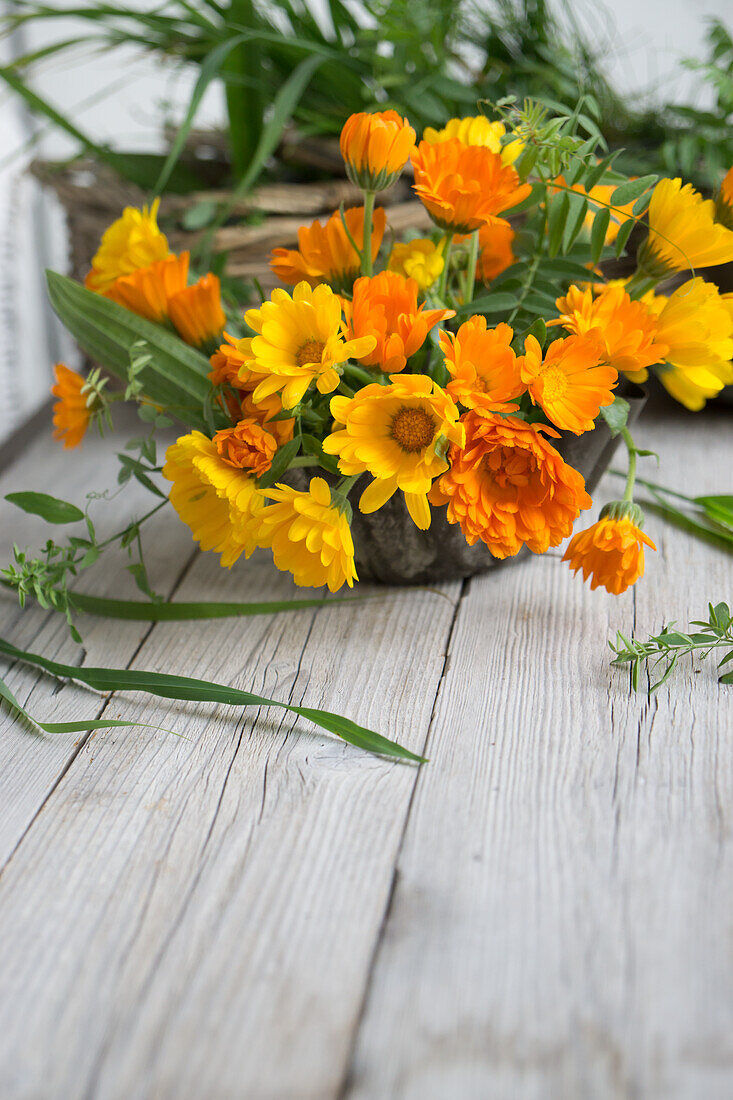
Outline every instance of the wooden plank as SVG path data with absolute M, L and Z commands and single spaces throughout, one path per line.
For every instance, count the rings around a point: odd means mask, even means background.
M 668 618 L 697 617 L 709 601 L 732 597 L 731 557 L 650 517 L 647 527 L 660 545 L 636 591 L 618 599 L 585 589 L 556 560 L 540 559 L 502 577 L 473 580 L 458 617 L 429 745 L 431 764 L 420 775 L 353 1060 L 341 1095 L 352 1100 L 510 1097 L 514 1100 L 644 1097 L 648 1100 L 722 1100 L 733 1095 L 733 953 L 730 936 L 733 895 L 733 750 L 730 689 L 718 688 L 712 668 L 697 674 L 682 668 L 655 697 L 630 696 L 628 674 L 610 669 L 604 641 L 618 627 L 648 633 Z M 721 411 L 695 416 L 667 407 L 638 432 L 639 442 L 660 452 L 664 483 L 691 491 L 726 491 L 733 454 L 729 420 Z
M 377 759 L 277 712 L 257 714 L 135 699 L 124 703 L 124 714 L 175 727 L 181 739 L 138 730 L 97 735 L 86 742 L 48 799 L 0 879 L 0 1095 L 12 1098 L 40 1095 L 112 1097 L 325 1097 L 335 1095 L 344 1070 L 418 770 Z M 341 711 L 417 749 L 424 744 L 460 585 L 436 591 L 386 592 L 380 601 L 260 619 L 155 627 L 134 661 L 137 666 L 215 678 L 276 697 Z M 294 590 L 264 556 L 227 573 L 212 559 L 198 559 L 179 590 L 179 598 L 277 598 Z
M 47 421 L 35 440 L 0 477 L 0 561 L 3 567 L 12 560 L 12 543 L 38 551 L 52 532 L 59 542 L 65 538 L 66 528 L 53 529 L 36 517 L 29 516 L 4 501 L 7 492 L 32 489 L 46 491 L 84 506 L 89 490 L 115 489 L 118 465 L 115 454 L 129 437 L 140 432 L 140 421 L 121 418 L 121 425 L 128 429 L 103 441 L 91 435 L 79 450 L 65 453 L 50 437 L 50 427 Z M 0 717 L 0 871 L 49 794 L 86 739 L 84 735 L 37 736 L 2 708 Z M 30 605 L 21 612 L 15 594 L 0 588 L 0 633 L 14 644 L 66 663 L 127 665 L 151 627 L 144 623 L 114 623 L 86 616 L 80 621 L 84 642 L 81 649 L 70 638 L 64 619 Z M 63 685 L 26 667 L 15 666 L 6 677 L 8 685 L 30 712 L 47 721 L 68 721 L 97 717 L 104 703 L 99 696 L 72 685 Z M 166 595 L 172 592 L 192 558 L 193 542 L 172 511 L 151 519 L 146 558 L 153 586 Z M 111 504 L 99 503 L 92 513 L 102 534 L 109 534 L 153 506 L 152 496 L 136 484 L 129 485 Z M 140 595 L 124 568 L 126 556 L 113 554 L 109 563 L 100 561 L 84 580 L 85 590 L 101 595 Z M 3 676 L 8 665 L 3 657 Z

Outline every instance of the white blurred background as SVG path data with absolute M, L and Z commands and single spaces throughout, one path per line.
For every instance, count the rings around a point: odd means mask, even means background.
M 47 398 L 52 363 L 62 358 L 73 366 L 74 352 L 45 302 L 43 271 L 49 266 L 63 271 L 67 265 L 67 246 L 62 215 L 51 195 L 28 178 L 25 170 L 31 155 L 58 159 L 75 151 L 75 142 L 31 118 L 14 96 L 4 90 L 0 94 L 0 446 Z M 163 119 L 178 117 L 190 94 L 195 74 L 165 68 L 149 57 L 117 51 L 112 55 L 86 53 L 82 62 L 50 62 L 35 87 L 96 140 L 143 151 L 161 150 Z M 576 18 L 596 36 L 602 27 L 606 72 L 613 83 L 647 102 L 690 101 L 695 76 L 680 67 L 681 58 L 702 55 L 708 18 L 731 16 L 732 0 L 616 0 L 599 18 L 599 5 L 581 0 L 573 8 Z M 208 92 L 197 119 L 197 126 L 222 125 L 224 117 L 222 93 L 215 87 Z M 12 51 L 25 52 L 57 37 L 58 29 L 50 25 L 21 41 L 0 43 L 4 63 Z M 318 0 L 317 10 L 326 10 L 326 0 Z

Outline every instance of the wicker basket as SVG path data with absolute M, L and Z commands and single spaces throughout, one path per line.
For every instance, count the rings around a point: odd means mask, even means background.
M 226 273 L 245 280 L 257 279 L 267 293 L 277 283 L 268 264 L 273 247 L 297 247 L 297 233 L 300 226 L 318 217 L 329 216 L 343 202 L 346 208 L 362 202 L 360 191 L 345 178 L 337 144 L 326 140 L 292 140 L 282 143 L 277 159 L 285 174 L 311 178 L 293 182 L 265 183 L 234 205 L 228 223 L 217 231 L 214 241 L 215 251 L 227 253 Z M 81 280 L 85 275 L 104 231 L 126 205 L 141 206 L 147 199 L 141 189 L 119 177 L 110 167 L 95 160 L 86 158 L 63 163 L 35 161 L 30 168 L 37 179 L 55 192 L 66 214 L 70 245 L 70 274 Z M 203 233 L 184 229 L 187 212 L 204 202 L 220 203 L 230 200 L 230 193 L 215 188 L 183 195 L 168 193 L 162 197 L 159 219 L 175 252 L 192 247 Z M 403 178 L 379 199 L 389 210 L 389 227 L 396 236 L 408 229 L 424 231 L 431 225 L 424 207 L 412 197 L 409 178 Z M 197 166 L 206 165 L 208 178 L 223 178 L 227 172 L 218 135 L 199 134 L 195 149 Z M 257 215 L 257 223 L 241 224 L 242 219 Z M 312 179 L 314 173 L 325 178 Z

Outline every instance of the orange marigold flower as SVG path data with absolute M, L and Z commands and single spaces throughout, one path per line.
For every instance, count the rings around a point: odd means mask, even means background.
M 283 407 L 279 394 L 275 393 L 266 396 L 255 402 L 253 392 L 258 384 L 258 378 L 250 381 L 245 389 L 237 391 L 237 395 L 239 406 L 239 419 L 253 419 L 264 428 L 275 438 L 278 447 L 282 446 L 293 438 L 295 423 L 295 419 L 271 419 L 282 413 Z
M 153 322 L 162 323 L 168 318 L 169 299 L 187 287 L 189 252 L 183 252 L 178 256 L 172 254 L 130 274 L 118 277 L 104 293 L 109 298 L 130 311 Z
M 85 380 L 81 375 L 58 362 L 54 368 L 56 383 L 50 391 L 58 400 L 53 407 L 54 439 L 63 440 L 64 449 L 74 448 L 80 444 L 88 428 L 92 415 L 92 411 L 88 404 L 88 395 L 84 392 Z
M 527 385 L 533 404 L 539 404 L 556 427 L 579 434 L 591 429 L 601 408 L 611 404 L 614 400 L 613 389 L 617 384 L 618 372 L 605 361 L 605 350 L 594 330 L 582 336 L 573 336 L 557 340 L 550 344 L 543 361 L 542 350 L 535 336 L 529 335 L 525 342 L 525 355 L 518 360 L 522 380 Z
M 317 219 L 309 226 L 303 226 L 298 231 L 298 250 L 275 248 L 272 253 L 270 264 L 272 271 L 285 284 L 294 285 L 305 279 L 313 288 L 324 281 L 339 291 L 350 290 L 361 268 L 361 256 L 354 248 L 347 235 L 338 210 L 328 220 L 324 226 Z M 350 208 L 344 212 L 344 219 L 349 232 L 358 248 L 363 250 L 364 236 L 364 206 Z M 374 209 L 371 240 L 372 262 L 376 260 L 382 241 L 386 225 L 386 214 L 383 207 Z
M 656 546 L 639 527 L 641 512 L 637 505 L 616 502 L 603 510 L 600 520 L 589 528 L 573 535 L 562 560 L 569 562 L 571 570 L 575 573 L 582 569 L 584 581 L 591 577 L 591 590 L 601 586 L 611 593 L 617 595 L 624 592 L 643 575 L 645 563 L 644 544 L 656 551 Z
M 451 467 L 434 486 L 429 498 L 434 505 L 447 504 L 447 518 L 450 523 L 458 523 L 469 545 L 482 540 L 494 556 L 502 559 L 517 554 L 524 544 L 534 553 L 543 553 L 569 535 L 580 511 L 591 506 L 582 476 L 564 461 L 542 434 L 544 426 L 527 423 L 515 417 L 502 417 L 476 408 L 461 417 L 466 431 L 465 447 L 452 446 L 449 455 Z
M 347 174 L 350 180 L 364 191 L 376 192 L 389 187 L 402 171 L 415 145 L 416 134 L 406 119 L 401 118 L 393 109 L 382 112 L 352 114 L 342 128 L 340 139 L 340 149 L 346 165 Z
M 373 336 L 377 340 L 374 350 L 359 358 L 364 366 L 378 366 L 386 373 L 394 373 L 403 370 L 408 358 L 422 346 L 431 328 L 442 320 L 455 316 L 455 311 L 447 309 L 428 310 L 424 303 L 418 305 L 418 285 L 416 279 L 406 278 L 394 271 L 386 271 L 372 277 L 360 277 L 354 284 L 352 301 L 342 301 L 349 339 Z
M 716 199 L 715 208 L 715 221 L 721 224 L 730 230 L 733 230 L 733 167 L 731 167 L 722 181 L 720 189 Z
M 515 231 L 509 224 L 501 221 L 487 223 L 479 229 L 479 256 L 476 273 L 477 277 L 485 282 L 489 282 L 496 278 L 516 261 L 512 246 L 515 238 Z
M 276 439 L 254 417 L 241 420 L 235 427 L 222 429 L 215 434 L 213 441 L 222 460 L 235 468 L 251 470 L 258 477 L 269 469 L 278 445 Z
M 483 146 L 467 146 L 455 138 L 433 144 L 422 140 L 412 158 L 415 175 L 414 189 L 433 219 L 441 228 L 459 233 L 468 233 L 489 222 L 497 220 L 497 216 L 526 198 L 531 189 L 529 184 L 521 184 L 516 170 L 510 165 L 504 165 L 500 155 Z
M 561 316 L 549 322 L 549 326 L 561 325 L 572 334 L 583 335 L 592 330 L 605 350 L 605 359 L 617 371 L 634 375 L 637 381 L 645 381 L 648 367 L 661 361 L 667 345 L 657 342 L 657 319 L 644 301 L 633 301 L 622 285 L 608 285 L 597 290 L 588 286 L 584 290 L 573 284 L 565 296 L 557 299 L 556 304 Z
M 451 379 L 446 388 L 453 399 L 468 408 L 480 407 L 506 411 L 517 407 L 505 405 L 527 390 L 520 375 L 517 358 L 511 346 L 514 333 L 509 325 L 502 323 L 489 330 L 485 316 L 474 316 L 460 326 L 457 335 L 443 330 L 440 335 L 440 344 Z
M 247 380 L 254 372 L 250 369 L 254 361 L 251 351 L 252 337 L 237 338 L 223 332 L 225 343 L 221 344 L 215 353 L 210 356 L 211 369 L 208 376 L 214 386 L 227 384 L 235 388 L 243 388 Z
M 221 302 L 220 280 L 216 275 L 209 273 L 201 278 L 193 286 L 188 286 L 171 296 L 168 303 L 169 316 L 178 333 L 185 342 L 195 347 L 204 348 L 214 343 L 220 336 L 226 321 Z

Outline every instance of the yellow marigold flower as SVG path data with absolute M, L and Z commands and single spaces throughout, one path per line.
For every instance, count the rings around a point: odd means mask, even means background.
M 672 396 L 690 410 L 697 411 L 703 407 L 707 399 L 716 396 L 725 385 L 733 383 L 733 299 L 720 295 L 718 287 L 699 278 L 695 278 L 681 285 L 671 296 L 655 295 L 651 307 L 657 315 L 658 341 L 665 346 L 662 357 L 665 364 L 659 371 L 659 377 Z
M 318 220 L 298 230 L 298 250 L 275 248 L 272 253 L 270 264 L 272 271 L 285 284 L 294 285 L 305 279 L 313 287 L 324 282 L 341 291 L 350 290 L 361 269 L 361 256 L 354 248 L 345 231 L 339 211 L 331 215 L 324 227 Z M 355 244 L 361 251 L 364 243 L 364 206 L 344 210 L 344 219 Z M 383 207 L 378 207 L 373 212 L 371 245 L 372 263 L 376 261 L 386 226 L 386 214 Z
M 116 279 L 165 258 L 169 252 L 167 239 L 157 226 L 158 198 L 149 208 L 145 205 L 142 210 L 131 207 L 125 208 L 121 217 L 111 224 L 103 235 L 100 246 L 92 261 L 92 267 L 85 279 L 85 287 L 105 295 Z
M 581 509 L 590 508 L 591 500 L 586 492 L 582 476 L 564 461 L 542 434 L 542 430 L 557 434 L 541 425 L 529 424 L 512 416 L 502 417 L 476 408 L 461 417 L 466 431 L 465 446 L 454 445 L 449 452 L 451 467 L 434 486 L 429 498 L 434 505 L 447 504 L 447 518 L 450 523 L 458 523 L 469 545 L 482 540 L 494 556 L 502 559 L 517 554 L 524 544 L 534 553 L 543 553 L 569 535 Z
M 733 167 L 731 167 L 722 181 L 720 189 L 716 199 L 715 208 L 715 220 L 730 230 L 733 230 Z
M 533 335 L 529 335 L 525 342 L 525 355 L 518 360 L 521 377 L 528 388 L 533 404 L 539 404 L 556 427 L 579 435 L 591 429 L 601 408 L 610 405 L 614 398 L 613 392 L 618 380 L 618 372 L 605 361 L 605 351 L 595 332 L 591 331 L 583 336 L 573 336 L 551 342 L 543 359 L 541 347 Z
M 497 215 L 517 204 L 530 193 L 530 184 L 521 184 L 517 172 L 512 166 L 503 164 L 500 156 L 484 146 L 467 146 L 454 138 L 433 144 L 422 140 L 412 158 L 415 176 L 414 190 L 437 225 L 444 229 L 459 233 L 469 233 L 486 223 L 497 220 Z
M 257 478 L 270 468 L 278 443 L 274 436 L 254 417 L 249 417 L 238 422 L 234 427 L 222 429 L 215 434 L 213 441 L 221 459 L 234 468 L 250 470 Z
M 328 484 L 318 476 L 311 480 L 308 491 L 298 491 L 282 483 L 265 492 L 275 503 L 266 506 L 261 515 L 258 545 L 272 550 L 274 562 L 278 569 L 291 572 L 296 584 L 300 586 L 319 587 L 326 584 L 331 592 L 339 590 L 345 582 L 351 588 L 357 577 L 354 560 L 354 547 L 347 515 L 333 500 Z
M 521 378 L 518 361 L 511 345 L 514 335 L 513 329 L 504 322 L 489 330 L 485 316 L 474 316 L 460 326 L 456 335 L 443 330 L 440 335 L 440 344 L 451 379 L 446 388 L 453 400 L 468 408 L 481 407 L 498 411 L 517 408 L 506 404 L 525 392 L 526 387 Z
M 387 265 L 388 270 L 415 280 L 419 289 L 425 291 L 437 281 L 444 269 L 443 242 L 437 245 L 432 240 L 419 238 L 408 242 L 398 242 L 394 244 Z
M 418 527 L 426 530 L 430 525 L 430 511 L 427 498 L 433 479 L 447 469 L 444 453 L 447 443 L 462 444 L 464 431 L 458 420 L 458 410 L 449 395 L 425 375 L 392 375 L 390 385 L 371 384 L 358 391 L 354 398 L 336 397 L 331 400 L 331 410 L 338 429 L 324 440 L 324 452 L 338 456 L 339 470 L 348 477 L 369 471 L 374 480 L 361 496 L 359 507 L 365 513 L 376 511 L 398 490 L 404 491 L 408 512 Z
M 423 133 L 423 140 L 433 144 L 456 138 L 466 145 L 487 147 L 493 152 L 501 155 L 503 163 L 512 165 L 523 149 L 523 142 L 516 139 L 502 146 L 502 139 L 506 134 L 506 128 L 501 121 L 491 121 L 483 115 L 463 118 L 452 118 L 440 131 L 427 126 Z
M 171 296 L 168 303 L 168 314 L 179 335 L 188 344 L 205 350 L 215 343 L 221 335 L 226 319 L 221 303 L 220 280 L 216 275 L 209 273 L 198 280 L 195 284 L 188 286 Z
M 680 179 L 661 179 L 655 187 L 649 209 L 649 236 L 640 249 L 638 259 L 640 269 L 651 278 L 660 279 L 672 272 L 690 267 L 712 266 L 733 261 L 733 231 L 715 221 L 715 202 L 705 199 L 689 184 L 683 186 Z
M 340 299 L 325 283 L 312 288 L 304 280 L 295 287 L 292 298 L 285 290 L 275 288 L 270 299 L 259 308 L 246 311 L 245 321 L 257 334 L 251 344 L 254 371 L 265 376 L 253 392 L 255 402 L 275 392 L 281 392 L 284 407 L 293 409 L 301 400 L 313 380 L 320 393 L 328 394 L 338 387 L 340 377 L 336 367 L 351 357 L 360 359 L 374 349 L 377 340 L 372 336 L 344 341 Z
M 656 546 L 640 528 L 641 511 L 636 505 L 616 502 L 603 510 L 600 520 L 589 528 L 574 535 L 567 548 L 562 561 L 568 561 L 571 569 L 575 573 L 582 569 L 583 579 L 591 578 L 591 590 L 601 586 L 610 593 L 618 595 L 625 591 L 643 575 L 645 563 L 644 544 L 656 551 Z
M 93 414 L 87 399 L 92 395 L 85 392 L 85 380 L 81 375 L 58 362 L 54 368 L 56 383 L 50 391 L 58 399 L 53 407 L 54 439 L 63 440 L 64 449 L 74 448 L 80 444 L 89 426 Z
M 256 488 L 255 478 L 247 471 L 234 467 L 222 458 L 215 443 L 200 432 L 196 431 L 180 438 L 167 449 L 163 475 L 172 482 L 169 497 L 181 520 L 191 529 L 193 537 L 203 551 L 212 550 L 220 554 L 222 567 L 231 567 L 243 553 L 249 557 L 256 547 L 256 537 L 265 500 L 263 493 Z
M 134 313 L 156 323 L 164 323 L 168 317 L 168 308 L 171 297 L 183 291 L 187 285 L 189 253 L 185 252 L 177 256 L 172 254 L 130 274 L 118 277 L 104 292 L 105 296 Z
M 415 279 L 407 279 L 396 272 L 386 271 L 375 276 L 359 278 L 354 284 L 352 301 L 344 300 L 343 305 L 348 337 L 352 339 L 374 338 L 374 350 L 360 357 L 364 366 L 378 366 L 384 373 L 394 373 L 403 369 L 407 361 L 423 344 L 430 330 L 443 320 L 455 316 L 454 310 L 445 309 L 428 310 L 424 302 L 418 306 L 418 287 Z
M 343 126 L 340 137 L 340 147 L 349 179 L 364 191 L 377 192 L 389 187 L 401 173 L 414 147 L 416 135 L 413 128 L 392 109 L 382 112 L 352 114 Z
M 644 302 L 631 300 L 623 285 L 608 284 L 596 292 L 595 288 L 571 286 L 565 296 L 557 299 L 556 304 L 561 316 L 549 322 L 547 327 L 561 325 L 573 335 L 585 335 L 591 330 L 604 348 L 604 359 L 617 371 L 632 375 L 635 381 L 646 380 L 649 366 L 659 363 L 665 351 L 664 344 L 657 342 L 657 318 Z

